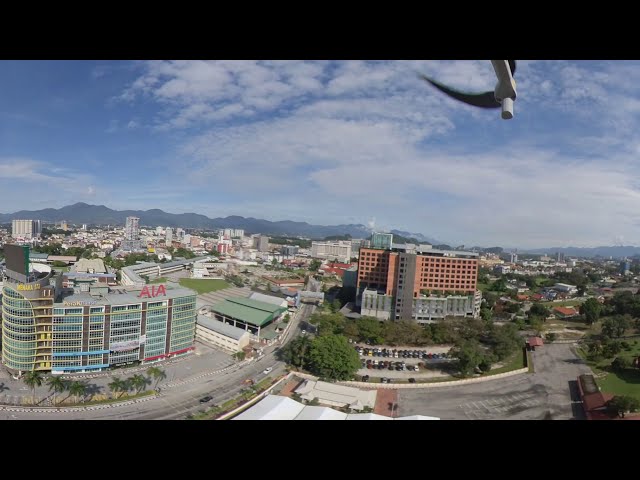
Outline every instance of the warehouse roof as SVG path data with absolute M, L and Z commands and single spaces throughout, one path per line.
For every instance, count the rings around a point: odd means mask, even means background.
M 245 298 L 229 298 L 212 306 L 211 310 L 217 313 L 260 327 L 270 322 L 279 314 L 287 310 L 286 308 L 258 301 Z

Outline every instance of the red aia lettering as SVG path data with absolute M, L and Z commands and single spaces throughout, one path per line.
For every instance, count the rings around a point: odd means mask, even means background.
M 144 297 L 148 298 L 155 297 L 161 295 L 166 295 L 166 289 L 164 285 L 159 285 L 158 287 L 154 286 L 152 286 L 151 291 L 150 291 L 148 286 L 144 286 L 139 296 L 139 298 L 144 298 Z

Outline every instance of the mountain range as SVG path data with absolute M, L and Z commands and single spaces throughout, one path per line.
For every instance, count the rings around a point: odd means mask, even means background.
M 630 257 L 640 255 L 640 247 L 632 246 L 622 246 L 603 246 L 587 248 L 585 247 L 565 247 L 533 249 L 523 250 L 523 252 L 535 254 L 542 254 L 555 255 L 557 252 L 562 253 L 566 256 L 585 257 L 621 258 L 626 257 Z
M 49 208 L 43 210 L 29 211 L 24 210 L 8 214 L 0 214 L 0 223 L 8 223 L 15 219 L 38 219 L 44 222 L 58 222 L 65 220 L 72 224 L 107 225 L 124 225 L 126 217 L 131 216 L 139 217 L 141 226 L 153 227 L 157 226 L 202 229 L 233 228 L 238 229 L 244 229 L 246 233 L 261 233 L 267 235 L 285 235 L 306 237 L 316 239 L 321 239 L 329 236 L 350 234 L 353 238 L 368 238 L 371 234 L 371 229 L 361 224 L 349 224 L 330 226 L 312 225 L 306 222 L 284 221 L 271 221 L 249 217 L 235 216 L 230 216 L 222 218 L 210 218 L 204 215 L 193 213 L 174 214 L 155 209 L 143 211 L 133 210 L 120 211 L 111 209 L 103 205 L 92 205 L 80 202 L 57 209 Z M 392 230 L 391 233 L 433 244 L 442 243 L 421 234 Z

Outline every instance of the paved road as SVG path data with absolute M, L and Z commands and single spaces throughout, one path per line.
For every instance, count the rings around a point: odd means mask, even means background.
M 576 380 L 579 374 L 592 372 L 572 350 L 572 345 L 564 344 L 550 344 L 538 349 L 534 353 L 535 374 L 526 374 L 456 387 L 446 387 L 426 389 L 399 389 L 399 416 L 420 414 L 439 417 L 443 419 L 472 419 L 476 420 L 503 419 L 565 419 L 582 418 L 582 410 L 577 394 Z

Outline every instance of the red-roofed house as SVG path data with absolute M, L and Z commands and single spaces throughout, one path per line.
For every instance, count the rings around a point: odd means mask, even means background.
M 531 347 L 538 347 L 543 346 L 543 342 L 542 338 L 538 337 L 531 337 L 527 340 L 527 344 Z
M 517 294 L 519 295 L 516 295 L 517 300 L 521 301 L 525 301 L 529 300 L 529 296 L 527 295 Z
M 324 274 L 331 275 L 335 275 L 342 278 L 344 274 L 344 271 L 352 267 L 352 264 L 340 263 L 329 263 L 320 267 L 320 270 L 324 272 Z
M 536 293 L 538 294 L 534 294 L 532 297 L 533 300 L 538 301 L 542 300 L 544 298 L 542 294 Z
M 570 318 L 578 315 L 578 312 L 572 307 L 555 307 L 554 309 L 553 307 L 553 312 L 557 317 L 562 318 Z

